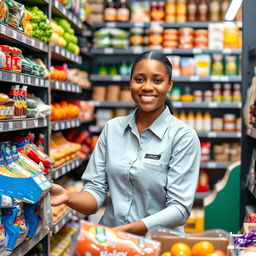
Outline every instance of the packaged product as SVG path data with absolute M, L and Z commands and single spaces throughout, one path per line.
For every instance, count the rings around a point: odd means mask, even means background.
M 223 55 L 219 55 L 217 54 L 212 56 L 212 68 L 211 75 L 224 75 L 224 70 L 223 59 Z
M 133 1 L 130 1 L 131 15 L 131 22 L 135 22 L 133 23 L 140 22 L 149 22 L 150 20 L 150 2 L 152 1 L 146 0 L 139 1 L 135 0 L 131 0 Z
M 4 54 L 5 53 L 0 50 L 0 68 L 3 68 L 5 66 L 6 60 L 6 55 Z
M 177 77 L 181 75 L 180 69 L 180 65 L 181 57 L 179 56 L 174 55 L 170 56 L 167 56 L 167 57 L 170 61 L 172 65 L 172 70 L 174 78 L 175 77 Z
M 3 224 L 2 223 L 2 219 L 1 208 L 0 210 L 0 255 L 5 255 L 5 252 L 8 241 L 8 234 L 7 236 L 6 231 Z
M 8 20 L 8 25 L 10 25 L 12 27 L 17 29 L 19 27 L 25 13 L 25 7 L 24 5 L 12 0 L 7 0 L 5 1 L 9 9 Z
M 191 76 L 195 74 L 195 68 L 194 70 L 195 66 L 194 68 L 195 63 L 194 62 L 194 58 L 186 57 L 182 57 L 184 58 L 181 58 L 180 66 L 181 76 Z
M 8 243 L 6 249 L 8 250 L 12 250 L 16 247 L 23 242 L 26 237 L 28 230 L 28 228 L 25 219 L 23 209 L 23 205 L 24 204 L 21 203 L 17 204 L 13 207 L 8 209 L 2 209 L 2 222 L 6 231 L 8 235 Z
M 203 54 L 201 55 L 196 55 L 195 57 L 196 75 L 201 77 L 205 77 L 210 75 L 211 60 L 210 55 Z
M 237 75 L 237 68 L 238 70 L 237 61 L 237 56 L 235 55 L 226 55 L 225 58 L 225 74 L 228 75 L 232 76 L 233 75 Z
M 7 23 L 9 11 L 7 4 L 6 5 L 5 0 L 0 0 L 0 22 Z
M 223 24 L 221 23 L 213 23 L 208 25 L 208 39 L 209 49 L 214 50 L 222 50 L 224 45 L 224 37 Z
M 123 232 L 115 232 L 110 228 L 92 223 L 83 221 L 81 225 L 81 230 L 78 239 L 76 251 L 78 255 L 82 256 L 87 255 L 92 255 L 96 256 L 105 255 L 116 255 L 137 256 L 141 255 L 156 256 L 158 255 L 160 250 L 160 243 L 143 237 L 141 237 Z

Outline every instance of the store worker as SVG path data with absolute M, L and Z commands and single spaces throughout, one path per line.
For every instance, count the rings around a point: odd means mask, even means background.
M 123 117 L 118 117 L 108 121 L 99 138 L 98 142 L 82 177 L 84 185 L 83 192 L 69 192 L 59 185 L 54 184 L 51 190 L 51 202 L 54 207 L 63 203 L 74 209 L 87 215 L 95 213 L 101 207 L 109 191 L 111 196 L 100 224 L 112 227 L 116 230 L 142 235 L 152 228 L 158 226 L 164 226 L 181 230 L 189 216 L 193 203 L 198 179 L 200 160 L 200 143 L 195 131 L 172 115 L 165 103 L 166 96 L 173 86 L 172 73 L 172 65 L 165 56 L 157 52 L 150 51 L 144 53 L 137 57 L 131 71 L 130 84 L 131 94 L 137 106 L 136 110 L 130 115 Z

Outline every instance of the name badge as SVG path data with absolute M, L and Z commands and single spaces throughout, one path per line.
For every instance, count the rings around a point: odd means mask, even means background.
M 150 154 L 146 154 L 145 157 L 147 159 L 160 160 L 161 156 L 161 155 Z

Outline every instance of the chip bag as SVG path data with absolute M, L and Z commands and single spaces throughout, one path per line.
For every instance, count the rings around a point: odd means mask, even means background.
M 160 243 L 146 238 L 123 232 L 117 232 L 108 227 L 84 221 L 82 221 L 80 233 L 78 239 L 76 251 L 79 256 L 87 256 L 91 255 L 96 256 L 141 256 L 139 255 L 148 256 L 158 256 L 160 251 Z

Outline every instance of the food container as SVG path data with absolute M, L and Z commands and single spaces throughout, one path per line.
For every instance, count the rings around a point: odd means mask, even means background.
M 223 131 L 223 118 L 213 118 L 212 121 L 212 130 L 215 131 Z
M 151 26 L 149 29 L 149 47 L 155 49 L 160 49 L 162 48 L 163 38 L 163 27 L 159 26 Z
M 12 61 L 10 53 L 12 49 L 10 46 L 6 45 L 0 45 L 0 49 L 5 55 L 5 64 L 3 68 L 2 66 L 2 69 L 7 70 L 11 70 L 12 68 Z
M 213 94 L 211 90 L 206 90 L 204 93 L 204 101 L 207 102 L 211 102 L 213 99 Z
M 17 72 L 21 72 L 22 70 L 22 58 L 21 60 L 22 51 L 19 49 L 15 47 L 12 47 L 11 55 L 12 65 L 12 69 L 10 70 Z
M 141 28 L 132 28 L 130 31 L 131 35 L 130 36 L 130 43 L 132 47 L 142 47 L 144 42 L 143 43 L 144 39 L 143 34 L 143 29 Z

